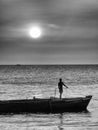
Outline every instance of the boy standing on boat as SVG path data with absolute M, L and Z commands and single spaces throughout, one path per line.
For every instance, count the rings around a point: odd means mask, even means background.
M 60 95 L 60 100 L 62 98 L 63 88 L 64 85 L 67 89 L 68 88 L 62 81 L 61 77 L 59 80 L 58 86 Z

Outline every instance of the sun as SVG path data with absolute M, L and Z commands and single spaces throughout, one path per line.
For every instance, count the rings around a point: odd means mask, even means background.
M 41 37 L 42 31 L 40 27 L 37 26 L 33 26 L 35 27 L 31 27 L 29 30 L 29 33 L 30 37 L 31 37 L 35 39 L 36 39 Z

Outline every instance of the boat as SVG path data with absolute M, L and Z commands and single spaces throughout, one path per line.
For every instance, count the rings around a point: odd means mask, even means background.
M 87 95 L 89 96 L 82 97 L 66 98 L 59 99 L 59 98 L 52 97 L 47 99 L 37 98 L 34 97 L 33 99 L 29 99 L 15 100 L 1 100 L 0 103 L 0 114 L 7 113 L 55 113 L 72 112 L 79 112 L 87 110 L 87 107 L 92 97 L 91 95 Z

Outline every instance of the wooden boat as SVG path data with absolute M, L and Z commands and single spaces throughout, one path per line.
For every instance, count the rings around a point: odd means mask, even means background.
M 89 103 L 92 97 L 91 95 L 84 97 L 68 98 L 61 98 L 63 99 L 55 98 L 44 99 L 36 98 L 31 99 L 17 100 L 8 100 L 0 101 L 0 114 L 7 113 L 26 113 L 24 112 L 29 113 L 52 113 L 73 112 L 77 112 L 84 111 L 86 110 Z

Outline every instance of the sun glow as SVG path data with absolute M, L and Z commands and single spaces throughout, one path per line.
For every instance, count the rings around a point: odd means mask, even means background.
M 30 37 L 31 37 L 35 39 L 39 38 L 40 37 L 41 37 L 42 32 L 40 27 L 36 26 L 33 26 L 35 27 L 32 27 L 29 29 L 29 33 Z

